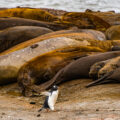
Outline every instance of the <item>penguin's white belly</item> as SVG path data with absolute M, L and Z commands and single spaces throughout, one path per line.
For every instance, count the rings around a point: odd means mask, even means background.
M 54 110 L 54 106 L 58 97 L 58 89 L 57 91 L 53 91 L 51 95 L 50 95 L 48 100 L 48 104 L 51 110 Z

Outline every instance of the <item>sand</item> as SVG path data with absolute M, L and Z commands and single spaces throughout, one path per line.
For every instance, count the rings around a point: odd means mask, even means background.
M 120 84 L 107 84 L 96 86 L 89 88 L 85 88 L 85 84 L 86 85 L 92 81 L 91 79 L 78 79 L 80 80 L 75 80 L 71 81 L 61 84 L 59 90 L 60 90 L 60 94 L 59 95 L 58 100 L 55 106 L 55 111 L 50 111 L 48 112 L 45 110 L 39 113 L 38 111 L 42 105 L 44 101 L 44 96 L 34 97 L 23 97 L 21 94 L 17 84 L 13 84 L 5 86 L 0 87 L 0 120 L 120 120 Z

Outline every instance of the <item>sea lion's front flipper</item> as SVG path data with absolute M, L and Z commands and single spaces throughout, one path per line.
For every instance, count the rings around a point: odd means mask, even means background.
M 110 76 L 114 71 L 112 71 L 106 74 L 102 77 L 95 81 L 87 85 L 86 88 L 97 85 L 105 83 L 111 81 L 107 79 L 106 78 Z M 106 79 L 108 81 L 103 81 Z

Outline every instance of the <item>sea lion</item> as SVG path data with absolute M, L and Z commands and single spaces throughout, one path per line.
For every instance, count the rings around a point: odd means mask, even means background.
M 33 58 L 37 57 L 38 56 L 51 51 L 54 50 L 65 47 L 80 46 L 84 45 L 84 43 L 79 41 L 74 40 L 69 38 L 61 37 L 57 37 L 59 38 L 54 38 L 43 40 L 45 41 L 38 42 L 23 49 L 10 53 L 9 54 L 0 56 L 0 84 L 4 84 L 5 81 L 5 83 L 11 79 L 11 74 L 10 75 L 11 71 L 12 68 L 12 72 L 14 68 L 14 73 L 13 73 L 11 73 L 13 74 L 15 75 L 14 78 L 18 77 L 16 75 L 16 74 L 22 65 Z M 15 81 L 16 81 L 16 79 L 12 79 Z
M 89 77 L 89 72 L 90 68 L 94 63 L 104 60 L 110 59 L 116 57 L 120 55 L 120 51 L 114 51 L 116 52 L 111 52 L 101 53 L 96 55 L 92 55 L 78 59 L 65 66 L 65 67 L 58 71 L 56 75 L 50 80 L 49 81 L 44 83 L 38 86 L 42 88 L 42 89 L 46 89 L 49 88 L 52 84 L 56 83 L 54 84 L 60 84 L 62 82 L 74 79 L 76 79 L 84 77 L 86 78 Z
M 107 76 L 112 76 L 110 75 L 114 73 L 112 72 L 115 72 L 118 67 L 119 69 L 120 65 L 120 57 L 117 57 L 110 59 L 106 61 L 102 61 L 100 62 L 103 63 L 104 62 L 104 66 L 100 67 L 100 69 L 96 71 L 96 75 L 97 73 L 96 78 L 99 79 L 94 82 L 90 83 L 87 87 L 88 87 L 99 84 L 106 82 L 108 82 L 107 78 L 109 77 Z M 92 69 L 96 70 L 97 67 L 94 65 L 93 64 L 94 68 Z M 90 70 L 92 74 L 93 72 L 94 74 L 94 72 Z M 98 64 L 97 62 L 96 64 Z
M 106 73 L 110 73 L 109 72 L 114 70 L 115 69 L 120 66 L 120 57 L 117 57 L 103 61 L 98 62 L 92 65 L 90 69 L 89 76 L 93 78 L 94 80 L 94 78 L 97 79 L 103 77 Z
M 117 46 L 112 46 L 111 49 L 111 51 L 120 51 L 120 46 L 115 45 Z
M 95 11 L 94 13 L 94 11 L 91 13 L 97 16 L 102 19 L 108 23 L 112 26 L 115 25 L 120 24 L 119 17 L 120 17 L 120 13 L 115 13 L 111 11 L 103 12 L 99 11 L 101 12 L 97 11 L 98 12 Z
M 111 27 L 107 29 L 105 33 L 108 40 L 120 40 L 120 25 L 113 25 L 115 26 L 111 26 Z
M 97 85 L 108 83 L 120 83 L 120 67 L 119 67 L 114 70 L 107 73 L 102 77 L 95 81 L 91 83 L 86 86 L 87 88 L 90 87 Z
M 98 16 L 97 16 L 93 14 L 91 13 L 93 12 L 68 12 L 66 13 L 62 16 L 62 20 L 61 21 L 65 24 L 73 25 L 78 27 L 79 28 L 90 29 L 94 29 L 102 31 L 104 31 L 111 26 L 110 25 L 110 24 Z
M 0 32 L 0 52 L 1 52 L 15 45 L 28 40 L 36 37 L 47 33 L 51 32 L 53 31 L 47 28 L 34 26 L 17 26 L 15 27 L 9 28 L 4 30 Z
M 20 69 L 18 73 L 18 78 L 17 76 L 19 86 L 23 89 L 22 90 L 23 95 L 27 96 L 31 96 L 32 95 L 32 91 L 35 91 L 39 93 L 37 88 L 39 88 L 39 86 L 36 86 L 47 81 L 53 77 L 58 71 L 66 65 L 75 60 L 79 58 L 87 55 L 91 53 L 92 52 L 101 52 L 103 51 L 96 47 L 82 46 L 78 47 L 74 46 L 76 47 L 62 48 L 62 49 L 44 54 L 33 59 L 24 64 Z
M 55 31 L 58 30 L 60 30 L 68 28 L 67 26 L 60 24 L 50 22 L 46 22 L 34 20 L 21 18 L 17 18 L 7 17 L 3 17 L 5 18 L 0 18 L 0 30 L 2 30 L 10 27 L 19 26 L 32 26 L 45 27 Z
M 11 9 L 0 10 L 0 17 L 17 17 L 29 19 L 37 20 L 51 22 L 58 20 L 60 19 L 58 17 L 53 15 L 46 11 L 40 9 L 34 8 L 36 9 L 26 8 L 9 8 Z
M 104 36 L 101 32 L 101 34 L 98 34 L 100 32 L 92 30 L 88 30 L 84 31 L 86 30 L 76 29 L 71 29 L 69 30 L 63 30 L 54 32 L 48 33 L 44 35 L 42 35 L 39 37 L 37 37 L 28 41 L 20 43 L 20 44 L 13 47 L 3 52 L 2 55 L 5 54 L 7 54 L 13 52 L 17 50 L 22 49 L 35 43 L 38 42 L 42 41 L 46 39 L 60 37 L 65 37 L 77 40 L 78 41 L 80 41 L 86 43 L 86 45 L 91 45 L 92 43 L 92 46 L 99 46 L 106 49 L 107 51 L 110 47 L 111 49 L 111 43 L 104 43 L 102 40 L 99 45 L 99 39 L 101 40 L 101 37 Z M 98 35 L 99 37 L 100 38 L 95 37 Z M 94 35 L 93 33 L 94 31 Z
M 90 77 L 94 80 L 95 78 L 95 80 L 98 79 L 98 71 L 105 65 L 108 60 L 104 60 L 106 61 L 101 61 L 94 64 L 90 67 L 89 76 Z
M 111 71 L 112 71 L 117 68 L 120 67 L 120 57 L 116 57 L 112 59 L 111 59 L 105 63 L 105 64 L 98 72 L 98 78 L 100 78 L 104 76 L 105 74 L 110 72 Z

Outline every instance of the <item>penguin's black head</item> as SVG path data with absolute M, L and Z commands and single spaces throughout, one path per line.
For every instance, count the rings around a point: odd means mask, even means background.
M 51 91 L 55 91 L 59 89 L 58 88 L 56 85 L 53 85 L 51 89 Z

